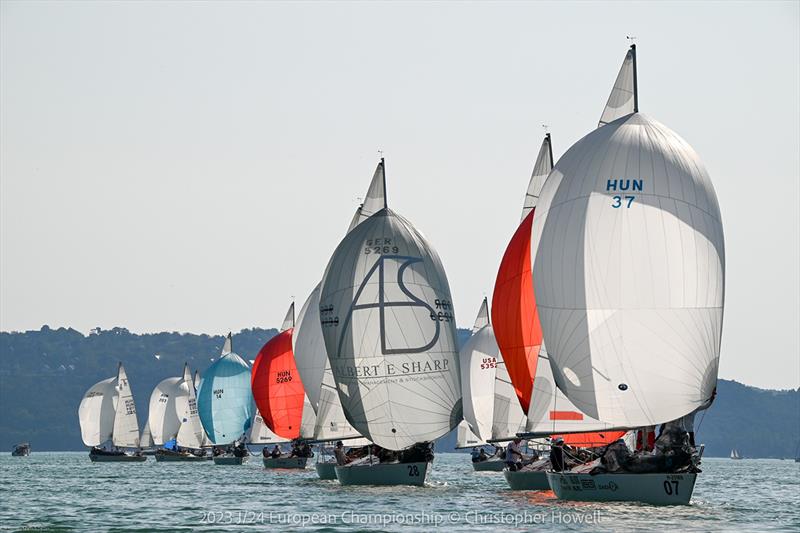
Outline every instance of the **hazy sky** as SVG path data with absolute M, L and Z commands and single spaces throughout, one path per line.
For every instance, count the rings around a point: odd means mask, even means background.
M 524 194 L 545 123 L 551 126 L 556 157 L 595 126 L 627 47 L 626 35 L 638 36 L 640 109 L 683 135 L 703 158 L 717 191 L 726 233 L 727 285 L 721 376 L 764 387 L 800 386 L 800 36 L 799 2 L 767 3 L 382 3 L 2 2 L 1 10 L 0 229 L 0 329 L 11 330 L 66 326 L 82 330 L 123 326 L 138 332 L 168 330 L 219 333 L 251 326 L 278 327 L 292 296 L 301 304 L 320 277 L 371 177 L 380 147 L 386 154 L 389 204 L 418 227 L 440 253 L 449 278 L 460 326 L 471 325 L 483 294 L 491 294 L 501 255 L 518 222 Z

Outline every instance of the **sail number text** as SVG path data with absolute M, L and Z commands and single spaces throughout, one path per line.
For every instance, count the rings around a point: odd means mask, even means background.
M 364 255 L 375 254 L 396 254 L 400 252 L 398 246 L 392 245 L 392 239 L 388 238 L 377 238 L 373 239 L 369 239 L 365 242 Z
M 608 179 L 606 186 L 606 192 L 613 192 L 638 191 L 643 191 L 643 179 Z M 614 195 L 612 198 L 611 208 L 619 208 L 623 206 L 626 208 L 630 208 L 633 202 L 636 197 L 633 195 Z

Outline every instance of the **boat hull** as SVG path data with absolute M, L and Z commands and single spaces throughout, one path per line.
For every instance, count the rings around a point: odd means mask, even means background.
M 212 458 L 209 456 L 197 456 L 189 454 L 185 455 L 173 454 L 164 454 L 156 452 L 155 457 L 157 462 L 204 462 L 209 460 Z
M 308 459 L 307 457 L 279 457 L 275 458 L 269 457 L 264 457 L 263 462 L 264 468 L 277 469 L 304 469 L 307 467 Z
M 369 464 L 335 466 L 336 477 L 342 485 L 405 485 L 420 486 L 424 485 L 429 469 L 430 463 L 424 462 L 413 462 L 415 463 Z
M 326 462 L 318 462 L 315 466 L 319 479 L 324 480 L 337 480 L 335 469 L 338 463 Z
M 547 477 L 551 488 L 559 499 L 575 501 L 633 501 L 657 505 L 688 505 L 696 482 L 697 473 L 629 474 L 600 474 L 596 475 L 548 472 Z
M 147 457 L 142 455 L 137 456 L 131 455 L 90 455 L 91 462 L 142 462 L 146 461 Z
M 485 471 L 496 472 L 502 472 L 506 465 L 505 461 L 498 460 L 494 460 L 490 459 L 484 461 L 472 463 L 474 471 L 481 472 Z
M 247 458 L 243 456 L 242 457 L 230 456 L 219 456 L 213 458 L 214 464 L 219 465 L 241 465 L 245 462 Z
M 524 470 L 516 471 L 504 470 L 504 476 L 509 486 L 513 490 L 550 490 L 551 488 L 548 481 L 547 472 L 543 470 Z

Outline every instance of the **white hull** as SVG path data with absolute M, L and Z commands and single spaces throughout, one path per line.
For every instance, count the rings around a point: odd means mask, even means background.
M 225 456 L 218 456 L 213 458 L 214 464 L 219 465 L 241 465 L 246 461 L 247 457 Z
M 316 465 L 316 470 L 318 475 L 321 480 L 337 480 L 335 469 L 338 463 L 330 462 L 317 462 Z
M 431 463 L 423 462 L 413 462 L 415 463 L 367 464 L 335 466 L 336 477 L 342 485 L 406 485 L 423 486 Z
M 501 472 L 505 468 L 506 464 L 505 462 L 499 459 L 490 459 L 484 461 L 472 463 L 474 471 L 482 471 Z
M 308 457 L 279 457 L 275 458 L 269 457 L 263 457 L 263 464 L 265 468 L 284 469 L 304 469 L 307 467 Z
M 634 501 L 658 505 L 688 505 L 694 488 L 697 474 L 693 473 L 671 474 L 600 474 L 596 475 L 548 472 L 547 477 L 551 488 L 559 499 L 577 501 Z
M 547 472 L 543 470 L 524 470 L 516 471 L 504 470 L 504 476 L 509 486 L 513 490 L 550 490 L 551 488 L 548 481 Z

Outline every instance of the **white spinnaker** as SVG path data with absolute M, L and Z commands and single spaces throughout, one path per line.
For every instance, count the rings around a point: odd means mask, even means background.
M 598 124 L 598 128 L 622 117 L 638 111 L 637 106 L 636 83 L 636 52 L 635 45 L 632 45 L 626 55 Z
M 457 427 L 456 440 L 456 448 L 465 448 L 484 445 L 487 443 L 482 440 L 471 431 L 469 425 L 466 421 L 462 421 Z
M 521 407 L 502 358 L 498 349 L 497 363 L 495 371 L 494 390 L 494 401 L 491 440 L 508 440 L 514 438 L 516 434 L 525 431 L 527 418 Z
M 550 134 L 548 132 L 543 141 L 536 159 L 526 194 L 521 217 L 523 221 L 537 204 L 541 189 L 546 179 L 553 167 L 552 145 Z
M 378 212 L 352 230 L 337 247 L 326 270 L 320 300 L 320 308 L 326 310 L 331 324 L 322 331 L 343 408 L 349 422 L 360 433 L 382 447 L 398 451 L 419 442 L 434 440 L 454 428 L 462 419 L 461 393 L 454 316 L 448 282 L 437 254 L 409 222 L 387 208 Z
M 319 303 L 320 285 L 319 283 L 311 293 L 303 305 L 297 318 L 296 326 L 292 336 L 293 352 L 297 368 L 307 397 L 315 411 L 319 410 L 320 391 L 328 362 L 320 321 Z
M 205 434 L 200 421 L 197 408 L 196 394 L 191 373 L 187 364 L 184 368 L 184 374 L 180 384 L 183 393 L 178 398 L 177 404 L 178 414 L 181 420 L 181 424 L 177 436 L 177 442 L 178 446 L 188 448 L 197 449 L 202 448 Z
M 111 439 L 114 427 L 116 398 L 116 378 L 112 377 L 94 384 L 84 395 L 79 407 L 79 419 L 83 443 L 87 446 L 98 446 Z
M 717 378 L 724 300 L 724 239 L 718 203 L 710 180 L 698 156 L 684 140 L 661 124 L 637 112 L 589 133 L 562 156 L 545 184 L 534 216 L 533 233 L 533 276 L 539 313 L 557 385 L 583 413 L 617 427 L 633 428 L 663 423 L 680 417 L 704 405 L 711 397 Z
M 270 430 L 268 426 L 265 423 L 260 413 L 256 408 L 248 439 L 248 443 L 255 444 L 274 444 L 290 442 L 291 441 L 278 436 Z
M 115 446 L 120 447 L 138 448 L 140 445 L 140 436 L 135 404 L 127 375 L 124 368 L 121 363 L 119 366 L 116 386 L 117 390 L 117 400 L 115 408 L 115 415 L 112 441 Z
M 525 431 L 544 435 L 551 434 L 581 433 L 603 431 L 612 429 L 612 425 L 592 418 L 582 413 L 564 394 L 555 384 L 552 371 L 550 358 L 543 343 L 540 350 Z M 568 412 L 572 416 L 565 416 Z
M 176 438 L 181 422 L 177 409 L 179 395 L 187 396 L 187 391 L 181 389 L 182 377 L 172 377 L 161 381 L 154 389 L 150 396 L 148 422 L 154 444 L 161 445 L 170 440 Z
M 484 299 L 478 314 L 474 328 L 478 328 L 462 347 L 459 353 L 461 381 L 463 401 L 463 416 L 473 434 L 480 439 L 486 440 L 492 438 L 492 430 L 494 403 L 494 386 L 497 362 L 501 357 L 492 326 L 489 324 L 487 300 Z

